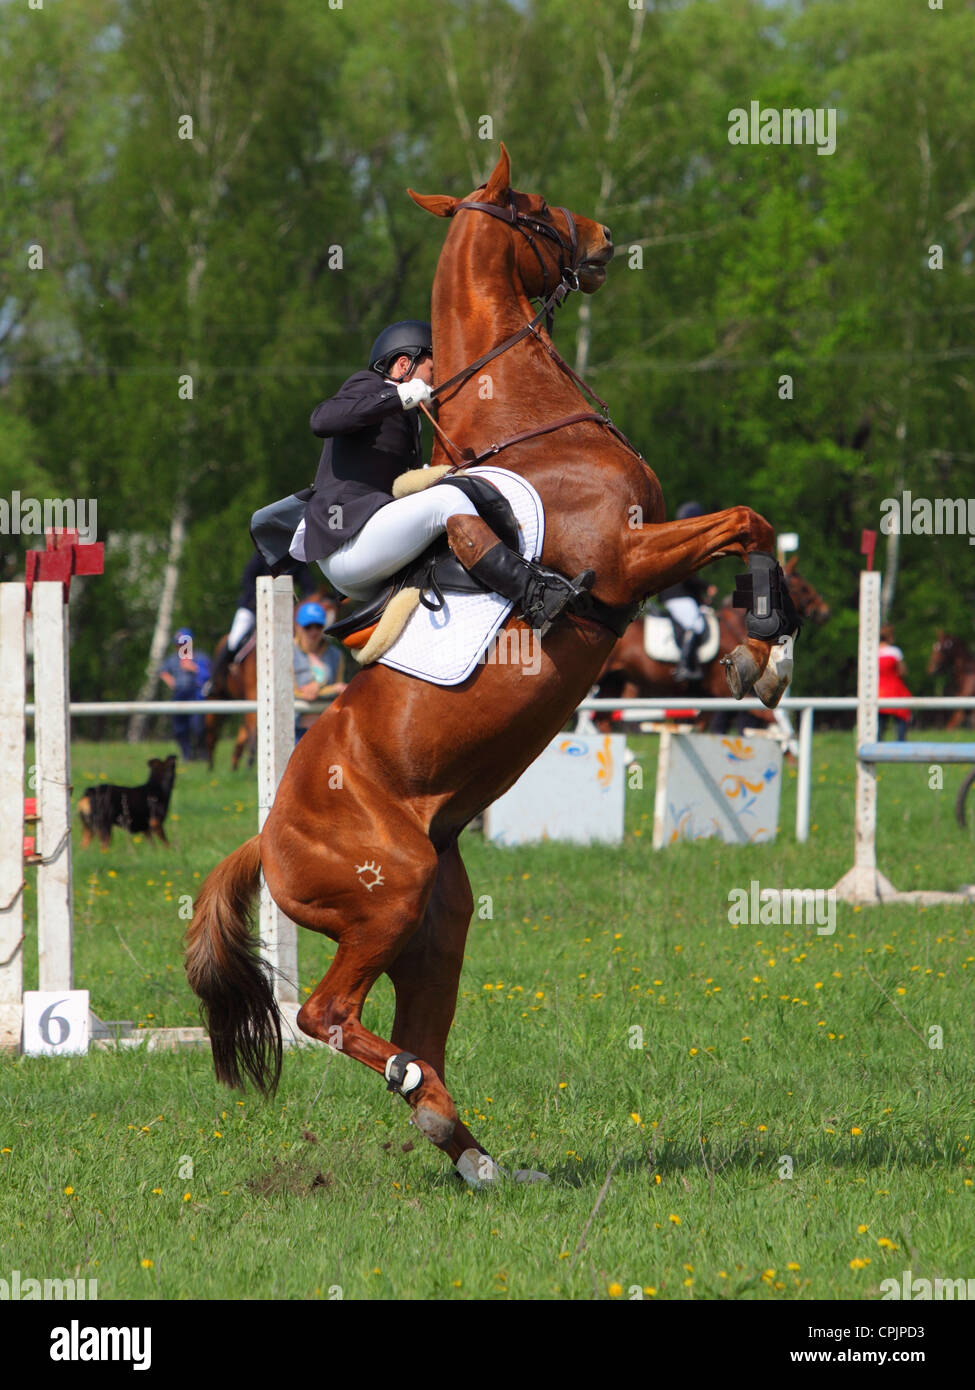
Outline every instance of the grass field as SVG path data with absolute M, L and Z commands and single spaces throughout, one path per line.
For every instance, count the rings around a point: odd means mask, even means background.
M 757 879 L 763 887 L 829 888 L 852 863 L 853 735 L 821 732 L 815 740 L 811 842 L 794 842 L 795 774 L 786 772 L 779 843 L 742 849 L 705 843 L 651 851 L 655 740 L 632 740 L 644 769 L 643 788 L 627 792 L 627 835 L 619 849 L 549 845 L 501 851 L 469 831 L 462 840 L 476 898 L 490 896 L 493 916 L 473 921 L 446 1078 L 462 1116 L 503 1166 L 545 1169 L 552 1183 L 469 1192 L 408 1121 L 409 1110 L 366 1068 L 316 1048 L 289 1053 L 275 1102 L 218 1087 L 207 1051 L 95 1053 L 82 1059 L 0 1059 L 0 1276 L 97 1278 L 101 1298 L 254 1298 L 621 1299 L 877 1299 L 885 1277 L 975 1277 L 972 1050 L 975 933 L 971 908 L 840 908 L 834 936 L 801 927 L 730 925 L 727 895 Z M 199 1022 L 180 962 L 187 904 L 210 868 L 257 827 L 254 775 L 230 774 L 226 740 L 215 775 L 198 763 L 178 770 L 166 851 L 116 832 L 110 853 L 75 849 L 76 978 L 102 1019 L 130 1019 L 144 1027 Z M 945 767 L 945 790 L 929 791 L 927 767 L 882 770 L 878 861 L 899 888 L 950 888 L 975 877 L 972 835 L 956 828 L 951 806 L 965 769 Z M 165 739 L 144 747 L 78 742 L 72 750 L 76 797 L 90 781 L 144 781 L 146 757 L 171 751 Z M 326 969 L 332 943 L 300 932 L 300 989 L 307 994 Z M 365 1024 L 385 1035 L 391 1018 L 391 986 L 381 980 L 366 1005 Z M 32 935 L 25 954 L 29 988 L 37 982 Z M 610 1168 L 610 1189 L 589 1221 Z

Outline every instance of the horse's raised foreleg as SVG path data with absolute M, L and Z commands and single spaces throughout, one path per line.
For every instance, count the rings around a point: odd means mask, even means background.
M 624 567 L 633 598 L 652 595 L 676 583 L 716 559 L 732 555 L 744 557 L 754 552 L 774 554 L 775 532 L 768 522 L 748 507 L 740 506 L 716 513 L 657 525 L 647 524 L 629 530 L 624 537 Z M 781 697 L 791 673 L 791 649 L 766 677 L 774 642 L 749 635 L 724 660 L 729 686 L 735 698 L 740 698 L 754 687 L 764 703 L 773 707 Z

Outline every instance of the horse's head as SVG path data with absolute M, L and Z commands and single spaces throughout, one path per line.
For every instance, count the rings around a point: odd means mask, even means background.
M 829 619 L 831 611 L 828 604 L 809 582 L 797 571 L 797 557 L 793 556 L 784 567 L 790 595 L 798 613 L 803 620 L 811 622 L 817 626 L 822 626 Z
M 954 662 L 956 647 L 955 639 L 938 629 L 927 668 L 927 675 L 937 675 L 950 670 Z
M 502 142 L 500 157 L 487 183 L 474 190 L 467 199 L 459 199 L 446 195 L 421 195 L 408 190 L 415 203 L 436 216 L 450 218 L 461 211 L 492 218 L 511 238 L 515 272 L 528 298 L 547 298 L 561 283 L 591 295 L 606 281 L 606 264 L 612 259 L 614 250 L 610 229 L 561 207 L 550 207 L 542 196 L 514 191 L 510 185 L 510 160 Z

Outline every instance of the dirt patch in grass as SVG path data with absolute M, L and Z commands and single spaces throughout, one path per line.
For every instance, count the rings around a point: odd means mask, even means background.
M 332 1174 L 324 1174 L 314 1165 L 299 1161 L 289 1163 L 277 1159 L 271 1168 L 248 1179 L 246 1183 L 246 1188 L 256 1196 L 270 1197 L 282 1194 L 305 1196 L 323 1193 L 334 1184 Z

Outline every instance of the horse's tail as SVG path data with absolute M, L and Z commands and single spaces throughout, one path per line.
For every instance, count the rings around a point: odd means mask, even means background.
M 200 997 L 210 1036 L 216 1077 L 227 1086 L 243 1088 L 245 1072 L 264 1095 L 274 1094 L 282 1066 L 282 1041 L 280 1017 L 273 991 L 273 969 L 259 954 L 259 942 L 253 927 L 253 900 L 260 886 L 260 836 L 254 836 L 216 867 L 206 879 L 196 900 L 194 916 L 187 934 L 185 967 L 191 988 Z

